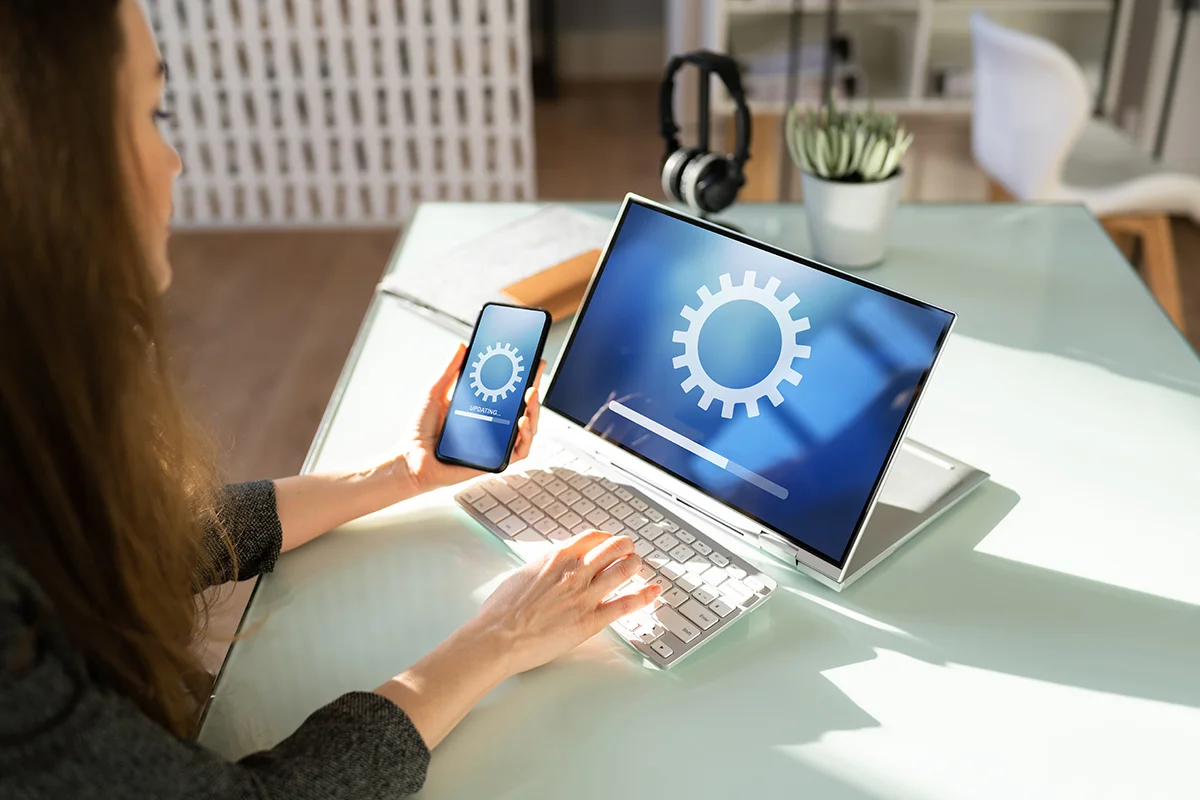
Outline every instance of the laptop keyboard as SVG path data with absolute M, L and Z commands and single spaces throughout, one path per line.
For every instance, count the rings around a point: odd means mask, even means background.
M 701 532 L 683 522 L 631 485 L 611 480 L 598 465 L 561 450 L 535 466 L 523 467 L 473 482 L 456 494 L 456 502 L 527 561 L 533 560 L 550 545 L 594 529 L 630 537 L 644 564 L 638 574 L 613 594 L 617 596 L 645 583 L 661 584 L 663 591 L 652 606 L 615 622 L 610 627 L 622 640 L 657 665 L 668 669 L 769 598 L 776 586 L 773 580 Z

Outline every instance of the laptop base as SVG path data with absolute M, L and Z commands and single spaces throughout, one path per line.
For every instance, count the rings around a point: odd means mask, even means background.
M 987 473 L 910 439 L 905 439 L 896 455 L 859 542 L 852 554 L 840 581 L 823 574 L 796 559 L 794 565 L 797 569 L 836 591 L 842 591 L 883 561 L 929 524 L 955 505 L 988 479 Z

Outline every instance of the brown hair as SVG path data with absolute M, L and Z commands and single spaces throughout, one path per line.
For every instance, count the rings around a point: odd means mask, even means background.
M 93 678 L 135 700 L 149 716 L 180 736 L 188 732 L 206 677 L 190 645 L 207 618 L 207 607 L 193 593 L 212 576 L 213 558 L 202 541 L 206 530 L 220 531 L 213 508 L 216 482 L 205 442 L 183 412 L 163 346 L 161 304 L 133 220 L 118 131 L 122 92 L 117 88 L 123 45 L 118 0 L 5 0 L 0 3 L 0 312 L 4 325 L 0 343 L 0 535 L 47 596 L 49 617 L 35 622 L 33 634 L 52 622 L 63 628 L 84 657 Z M 21 665 L 0 664 L 1 673 Z

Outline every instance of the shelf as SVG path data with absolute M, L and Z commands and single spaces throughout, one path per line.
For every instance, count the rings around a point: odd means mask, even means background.
M 916 100 L 905 98 L 882 98 L 874 100 L 873 105 L 875 110 L 882 113 L 911 114 L 926 114 L 969 115 L 972 110 L 972 101 L 968 98 L 950 98 L 929 97 Z M 752 113 L 783 115 L 787 109 L 787 104 L 783 101 L 764 101 L 749 103 Z M 865 109 L 868 105 L 867 99 L 839 100 L 839 107 L 846 107 L 856 109 Z M 733 104 L 726 102 L 714 103 L 714 111 L 719 114 L 726 115 L 733 113 Z M 803 101 L 799 104 L 804 107 Z
M 934 10 L 946 9 L 993 12 L 1019 12 L 1064 13 L 1084 12 L 1089 13 L 1110 13 L 1114 7 L 1114 0 L 934 0 Z
M 887 12 L 918 13 L 921 4 L 919 0 L 841 0 L 837 4 L 838 14 L 872 13 Z M 728 0 L 726 8 L 731 15 L 788 14 L 793 10 L 791 0 Z M 830 4 L 829 0 L 801 0 L 800 11 L 807 13 L 823 13 L 829 10 Z

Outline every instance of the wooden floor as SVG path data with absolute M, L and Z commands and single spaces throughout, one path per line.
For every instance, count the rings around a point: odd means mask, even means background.
M 300 467 L 399 230 L 263 233 L 192 233 L 176 235 L 171 246 L 176 279 L 166 297 L 181 366 L 197 409 L 215 430 L 224 451 L 227 478 L 236 481 L 293 474 Z M 663 147 L 657 128 L 655 85 L 567 86 L 558 102 L 539 104 L 536 110 L 537 183 L 541 199 L 617 199 L 628 191 L 659 197 L 658 169 Z M 983 201 L 986 183 L 970 159 L 969 130 L 964 120 L 914 122 L 917 140 L 908 156 L 907 201 Z M 1174 227 L 1191 341 L 1200 350 L 1200 228 L 1178 220 Z M 215 628 L 231 630 L 244 589 Z

